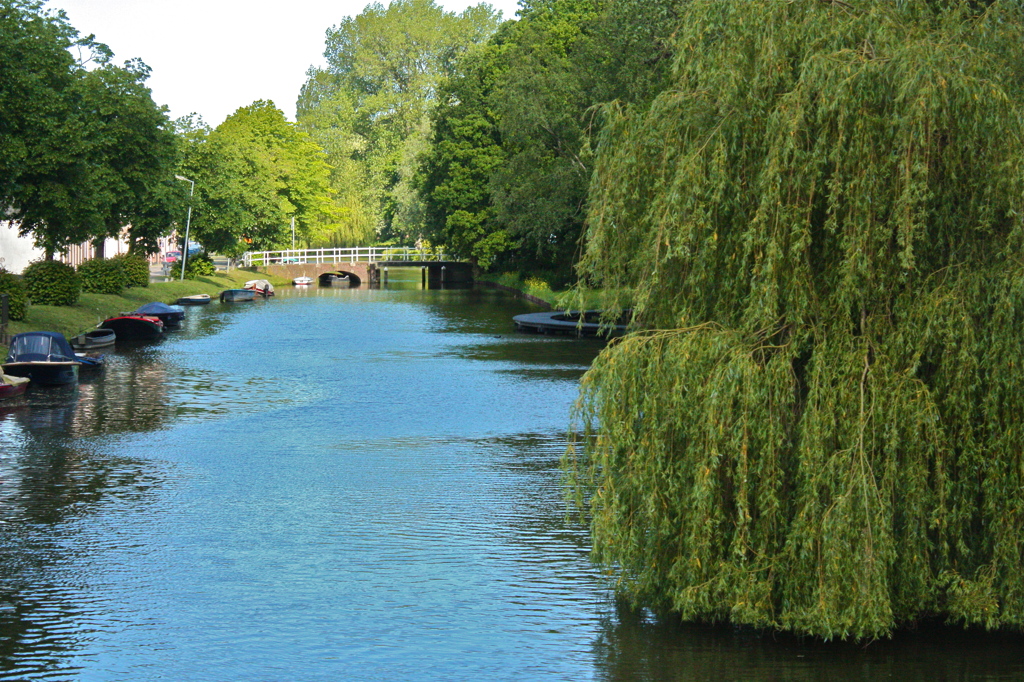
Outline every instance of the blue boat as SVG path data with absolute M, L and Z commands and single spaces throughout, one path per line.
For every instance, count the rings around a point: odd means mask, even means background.
M 170 305 L 159 302 L 151 302 L 140 307 L 131 313 L 125 314 L 149 316 L 156 317 L 162 321 L 165 329 L 179 327 L 185 315 L 185 309 L 179 305 Z
M 220 293 L 220 302 L 227 302 L 250 301 L 254 300 L 256 295 L 256 291 L 249 289 L 229 289 Z
M 33 383 L 43 385 L 59 385 L 75 383 L 78 379 L 80 363 L 67 340 L 62 334 L 54 332 L 28 332 L 15 335 L 11 341 L 6 361 L 2 366 L 3 372 L 10 375 L 29 378 Z

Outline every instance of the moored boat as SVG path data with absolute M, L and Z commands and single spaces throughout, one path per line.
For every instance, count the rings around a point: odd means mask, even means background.
M 67 340 L 62 334 L 54 332 L 27 332 L 15 335 L 11 341 L 6 361 L 2 366 L 3 373 L 19 377 L 27 377 L 37 384 L 48 385 L 59 385 L 77 382 L 80 364 Z
M 29 383 L 30 379 L 26 377 L 19 377 L 5 374 L 0 371 L 0 400 L 14 397 L 23 394 L 26 390 Z
M 103 322 L 101 326 L 115 330 L 117 341 L 143 341 L 154 340 L 161 337 L 163 333 L 163 322 L 157 317 L 128 313 L 120 316 L 109 318 Z
M 116 339 L 116 333 L 112 330 L 103 328 L 99 328 L 76 336 L 69 341 L 73 349 L 86 351 L 99 348 L 114 346 Z
M 304 276 L 297 277 L 293 279 L 293 284 L 299 286 L 311 285 L 315 280 L 311 277 L 303 275 Z
M 251 301 L 255 299 L 256 293 L 254 290 L 246 289 L 227 289 L 229 290 L 222 291 L 219 298 L 221 302 L 228 302 Z
M 179 298 L 176 302 L 177 305 L 202 305 L 209 304 L 211 300 L 210 294 L 197 294 Z
M 159 302 L 154 302 L 143 305 L 129 314 L 134 315 L 139 315 L 156 317 L 162 321 L 165 329 L 176 328 L 180 326 L 186 312 L 182 306 L 174 305 L 169 305 Z
M 243 286 L 244 289 L 255 291 L 259 295 L 263 296 L 265 298 L 274 295 L 274 286 L 267 280 L 261 279 L 247 281 Z
M 106 355 L 91 356 L 83 353 L 76 353 L 75 356 L 81 364 L 80 369 L 80 373 L 89 371 L 94 372 L 103 369 L 105 363 Z

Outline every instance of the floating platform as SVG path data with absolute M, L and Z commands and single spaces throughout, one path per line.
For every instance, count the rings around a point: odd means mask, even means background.
M 627 332 L 627 325 L 619 324 L 602 329 L 600 318 L 602 311 L 598 310 L 582 311 L 552 311 L 517 315 L 513 319 L 518 331 L 531 333 L 554 334 L 589 337 L 622 335 Z

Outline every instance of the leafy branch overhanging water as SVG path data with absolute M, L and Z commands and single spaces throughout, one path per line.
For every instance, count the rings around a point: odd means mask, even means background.
M 584 278 L 618 293 L 618 307 L 632 307 L 641 329 L 604 352 L 584 379 L 574 425 L 586 447 L 569 453 L 569 471 L 592 512 L 596 558 L 616 572 L 620 590 L 635 602 L 697 620 L 726 621 L 837 638 L 881 637 L 899 625 L 932 616 L 989 627 L 1024 626 L 1024 322 L 1022 84 L 1024 18 L 1019 2 L 971 3 L 696 0 L 687 4 L 679 31 L 675 84 L 643 111 L 609 107 L 591 192 L 587 250 L 580 267 Z

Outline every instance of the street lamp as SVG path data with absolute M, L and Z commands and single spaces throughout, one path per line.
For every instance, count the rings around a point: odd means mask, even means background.
M 179 281 L 183 281 L 185 272 L 189 247 L 189 235 L 192 206 L 192 202 L 194 191 L 194 181 L 180 175 L 175 175 L 175 178 L 179 180 L 189 182 L 191 186 L 186 227 L 185 243 L 182 252 L 181 276 Z

